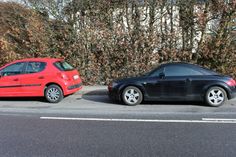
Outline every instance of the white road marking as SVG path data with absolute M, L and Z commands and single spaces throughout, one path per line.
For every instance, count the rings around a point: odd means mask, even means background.
M 203 121 L 211 121 L 224 122 L 235 122 L 236 124 L 236 119 L 224 119 L 220 118 L 222 119 L 214 118 L 202 118 Z
M 149 119 L 118 119 L 100 118 L 78 118 L 60 117 L 40 117 L 40 119 L 45 120 L 63 120 L 80 121 L 99 121 L 120 122 L 142 122 L 159 123 L 221 123 L 232 124 L 236 124 L 236 119 L 234 120 L 226 120 L 228 119 L 220 120 L 212 119 L 202 118 L 202 120 L 167 120 Z

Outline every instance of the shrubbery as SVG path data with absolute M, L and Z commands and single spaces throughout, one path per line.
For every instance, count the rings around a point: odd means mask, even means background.
M 114 1 L 101 0 L 97 1 L 87 0 L 76 0 L 61 7 L 61 9 L 55 8 L 58 5 L 49 5 L 55 1 L 44 2 L 31 0 L 28 7 L 15 3 L 0 3 L 0 63 L 1 65 L 16 59 L 28 57 L 53 57 L 64 58 L 78 68 L 85 84 L 105 84 L 116 78 L 137 75 L 145 72 L 153 67 L 164 62 L 177 61 L 184 61 L 203 65 L 219 72 L 231 75 L 236 76 L 236 32 L 230 29 L 236 24 L 232 21 L 235 18 L 236 2 L 226 3 L 222 0 L 216 1 L 213 0 L 202 3 L 198 3 L 194 0 L 182 0 L 175 3 L 164 0 L 145 0 L 142 4 L 137 1 Z M 59 11 L 56 16 L 52 16 L 55 11 Z M 54 7 L 46 7 L 46 5 L 55 6 Z M 44 8 L 50 8 L 50 11 Z

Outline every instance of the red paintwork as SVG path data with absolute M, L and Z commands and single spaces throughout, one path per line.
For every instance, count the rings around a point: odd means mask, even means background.
M 44 96 L 44 91 L 48 84 L 56 84 L 60 86 L 63 91 L 64 95 L 67 95 L 72 94 L 76 92 L 82 88 L 82 85 L 78 88 L 72 90 L 68 90 L 68 87 L 72 85 L 81 84 L 82 82 L 80 77 L 76 80 L 72 79 L 74 75 L 79 75 L 78 71 L 77 70 L 69 71 L 60 71 L 52 64 L 58 61 L 62 61 L 64 59 L 42 58 L 32 58 L 28 59 L 18 60 L 10 63 L 0 68 L 0 70 L 12 64 L 19 62 L 31 62 L 33 61 L 44 62 L 47 64 L 45 69 L 42 72 L 30 74 L 23 74 L 12 76 L 8 76 L 0 77 L 0 87 L 5 86 L 4 88 L 0 88 L 0 97 L 25 97 Z M 37 84 L 39 85 L 37 86 L 24 86 L 28 84 L 28 85 Z M 6 86 L 18 86 L 20 87 L 16 87 L 6 88 Z M 62 75 L 66 75 L 68 79 L 63 78 Z

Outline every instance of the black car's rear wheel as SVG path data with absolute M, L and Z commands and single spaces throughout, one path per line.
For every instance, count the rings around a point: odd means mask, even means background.
M 122 94 L 122 98 L 123 102 L 127 105 L 133 106 L 137 105 L 141 103 L 143 99 L 143 95 L 141 91 L 136 87 L 132 86 L 128 86 L 130 87 L 126 87 L 123 92 Z
M 45 98 L 46 98 L 48 102 L 52 103 L 56 103 L 60 102 L 63 98 L 64 96 L 62 90 L 59 86 L 55 85 L 51 85 L 47 87 L 45 91 Z
M 227 99 L 227 95 L 224 89 L 216 86 L 214 87 L 209 88 L 207 92 L 205 97 L 206 101 L 207 104 L 211 106 L 216 107 L 223 105 L 224 103 Z

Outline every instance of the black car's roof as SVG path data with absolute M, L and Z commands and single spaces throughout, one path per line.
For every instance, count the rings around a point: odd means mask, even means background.
M 211 70 L 196 64 L 189 63 L 185 62 L 171 62 L 169 63 L 164 63 L 162 64 L 156 68 L 154 69 L 156 69 L 168 66 L 175 65 L 179 65 L 186 66 L 192 68 L 197 69 L 203 72 L 204 74 L 209 75 L 218 75 L 217 73 Z
M 199 68 L 207 70 L 210 70 L 206 68 L 199 65 L 185 62 L 171 62 L 169 63 L 164 63 L 160 65 L 160 66 L 164 67 L 162 66 L 176 65 L 181 65 L 186 66 Z
M 194 66 L 198 66 L 198 67 L 200 66 L 195 64 L 184 62 L 172 62 L 168 63 L 165 63 L 161 64 L 162 66 L 171 65 L 185 65 Z

